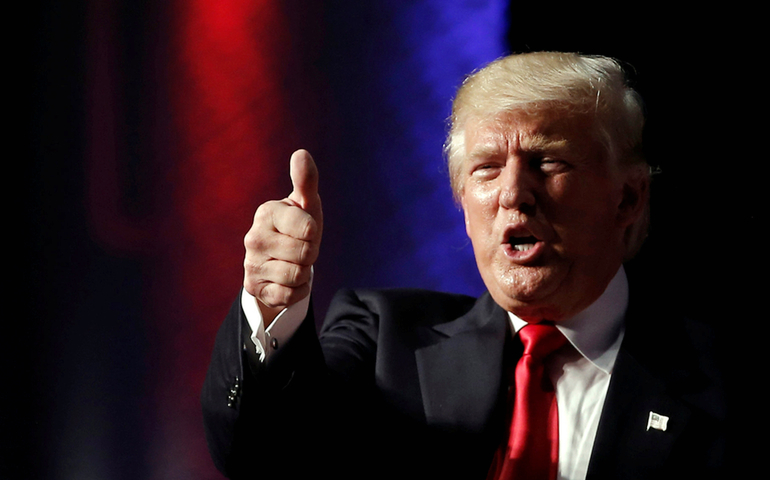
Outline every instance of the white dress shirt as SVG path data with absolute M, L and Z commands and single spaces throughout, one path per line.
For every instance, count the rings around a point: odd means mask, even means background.
M 574 348 L 562 348 L 549 357 L 546 365 L 552 382 L 555 386 L 559 418 L 559 480 L 585 480 L 594 440 L 614 365 L 624 333 L 624 319 L 628 303 L 628 282 L 622 265 L 601 296 L 586 309 L 556 325 Z M 309 297 L 281 312 L 268 327 L 264 328 L 261 313 L 254 297 L 243 290 L 241 302 L 247 320 L 253 332 L 251 338 L 261 361 L 265 361 L 269 355 L 268 345 L 275 339 L 280 346 L 294 333 L 306 315 L 309 305 Z M 514 332 L 518 332 L 527 323 L 509 312 L 509 316 Z

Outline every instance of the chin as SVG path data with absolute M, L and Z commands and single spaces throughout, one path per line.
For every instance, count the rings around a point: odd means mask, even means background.
M 565 314 L 558 307 L 547 302 L 527 302 L 516 299 L 508 298 L 504 298 L 502 302 L 493 296 L 496 302 L 505 310 L 528 322 L 535 322 L 545 320 L 557 322 L 565 318 Z
M 564 315 L 558 305 L 558 292 L 560 287 L 566 279 L 566 272 L 540 267 L 519 267 L 497 277 L 494 282 L 494 288 L 489 288 L 490 293 L 495 301 L 503 308 L 524 319 L 535 317 L 539 319 L 543 318 L 556 321 Z

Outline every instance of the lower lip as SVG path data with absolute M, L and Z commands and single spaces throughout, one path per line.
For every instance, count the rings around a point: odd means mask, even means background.
M 516 250 L 511 244 L 503 244 L 503 251 L 507 258 L 508 258 L 517 264 L 524 265 L 534 261 L 541 256 L 545 248 L 544 242 L 538 240 L 530 250 L 522 251 Z

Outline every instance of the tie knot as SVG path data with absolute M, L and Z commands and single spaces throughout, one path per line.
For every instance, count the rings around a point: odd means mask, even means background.
M 542 360 L 559 348 L 566 342 L 566 339 L 554 325 L 546 324 L 529 324 L 519 329 L 519 335 L 524 346 L 524 354 L 529 355 L 535 359 Z

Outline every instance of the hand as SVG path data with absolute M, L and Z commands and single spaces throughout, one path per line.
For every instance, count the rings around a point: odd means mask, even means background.
M 285 308 L 298 302 L 310 294 L 311 268 L 318 256 L 323 226 L 323 217 L 320 198 L 318 194 L 318 171 L 310 154 L 304 150 L 297 150 L 291 157 L 290 172 L 293 188 L 291 194 L 283 200 L 266 202 L 257 209 L 252 226 L 244 240 L 246 251 L 244 263 L 244 289 L 258 300 L 265 327 Z

